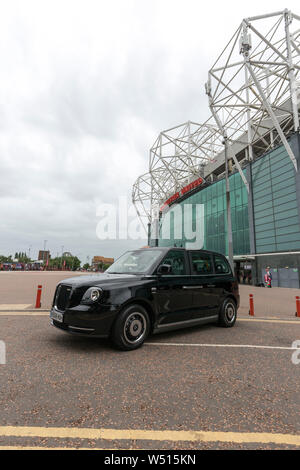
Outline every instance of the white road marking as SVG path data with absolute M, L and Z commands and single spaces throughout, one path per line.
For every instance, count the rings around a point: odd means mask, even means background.
M 246 345 L 224 344 L 209 344 L 187 343 L 175 343 L 153 342 L 146 342 L 145 345 L 152 346 L 178 347 L 209 347 L 232 348 L 248 348 L 258 349 L 291 350 L 295 350 L 300 349 L 300 348 L 292 347 L 281 347 L 277 346 L 259 345 Z

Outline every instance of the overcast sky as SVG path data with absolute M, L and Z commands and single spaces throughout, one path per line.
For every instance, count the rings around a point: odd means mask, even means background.
M 85 262 L 88 255 L 119 256 L 124 250 L 144 243 L 124 240 L 101 241 L 96 238 L 96 206 L 101 203 L 115 203 L 119 195 L 131 197 L 131 187 L 138 175 L 147 171 L 149 149 L 160 131 L 189 120 L 200 122 L 208 119 L 209 113 L 204 88 L 208 70 L 244 17 L 290 8 L 300 15 L 298 1 L 247 2 L 231 1 L 224 2 L 192 0 L 50 0 L 2 0 L 0 4 L 0 54 L 1 64 L 0 87 L 0 255 L 31 250 L 31 255 L 37 258 L 37 250 L 42 248 L 45 239 L 53 257 L 61 251 L 61 245 Z

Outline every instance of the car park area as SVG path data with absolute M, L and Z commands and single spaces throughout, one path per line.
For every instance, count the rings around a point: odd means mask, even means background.
M 123 352 L 112 349 L 109 340 L 95 339 L 70 336 L 49 326 L 49 313 L 46 308 L 36 309 L 29 305 L 29 300 L 12 296 L 0 310 L 0 338 L 6 345 L 6 363 L 0 366 L 1 396 L 0 448 L 94 448 L 117 449 L 192 449 L 229 448 L 246 449 L 300 448 L 299 393 L 300 364 L 296 364 L 299 355 L 293 342 L 300 340 L 300 320 L 291 312 L 271 310 L 263 314 L 258 295 L 273 297 L 280 295 L 282 303 L 294 295 L 291 289 L 256 289 L 257 309 L 255 317 L 249 317 L 247 310 L 248 286 L 241 289 L 241 308 L 235 328 L 224 329 L 211 324 L 149 337 L 143 347 L 134 351 Z M 14 273 L 16 283 L 35 284 L 30 273 Z M 48 282 L 53 283 L 54 274 L 43 273 L 41 277 L 45 287 Z M 1 273 L 2 289 L 5 287 L 7 273 Z M 15 305 L 10 310 L 6 305 Z

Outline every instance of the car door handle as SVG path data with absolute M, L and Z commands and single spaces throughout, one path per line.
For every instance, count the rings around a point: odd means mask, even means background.
M 194 285 L 196 286 L 183 286 L 183 289 L 187 290 L 196 289 L 202 289 L 203 287 L 202 285 L 198 286 Z
M 217 286 L 215 285 L 211 284 L 206 286 L 209 288 L 213 288 Z

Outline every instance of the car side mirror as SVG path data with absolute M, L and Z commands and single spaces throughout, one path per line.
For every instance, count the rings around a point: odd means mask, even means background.
M 172 266 L 167 264 L 163 264 L 159 266 L 157 270 L 157 274 L 160 275 L 170 274 L 172 271 Z

